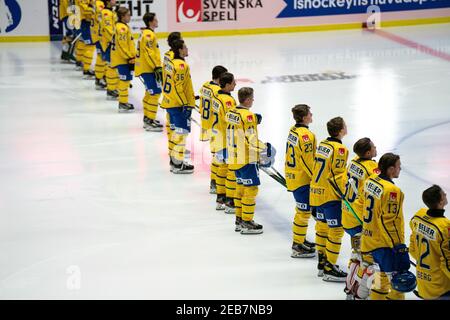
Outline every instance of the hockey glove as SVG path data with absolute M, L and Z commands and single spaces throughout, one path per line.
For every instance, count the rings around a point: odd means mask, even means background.
M 267 168 L 272 166 L 275 160 L 275 156 L 276 152 L 275 148 L 269 143 L 266 143 L 266 147 L 260 154 L 260 159 L 259 164 L 262 168 L 263 167 Z
M 157 67 L 154 69 L 155 77 L 156 81 L 160 84 L 162 85 L 163 81 L 163 76 L 162 67 Z
M 399 244 L 393 248 L 394 252 L 394 270 L 398 272 L 401 272 L 408 271 L 410 267 L 410 262 L 409 258 L 408 249 L 405 244 Z
M 257 123 L 258 125 L 261 124 L 262 120 L 262 115 L 261 115 L 257 113 L 255 113 L 255 115 L 257 119 Z

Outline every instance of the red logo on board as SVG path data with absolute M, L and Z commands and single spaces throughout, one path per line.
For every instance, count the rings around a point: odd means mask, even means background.
M 177 22 L 182 23 L 190 23 L 195 22 L 202 21 L 201 17 L 202 17 L 202 0 L 177 0 L 176 3 Z

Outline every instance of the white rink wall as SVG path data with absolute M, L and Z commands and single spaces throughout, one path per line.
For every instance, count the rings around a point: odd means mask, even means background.
M 280 28 L 290 31 L 310 30 L 311 26 L 315 30 L 328 29 L 359 28 L 365 21 L 374 21 L 388 24 L 410 24 L 440 22 L 450 22 L 450 0 L 419 0 L 415 1 L 395 0 L 391 5 L 384 0 L 338 0 L 334 1 L 324 0 L 235 0 L 228 1 L 196 0 L 118 0 L 119 4 L 131 8 L 132 19 L 130 24 L 136 34 L 142 26 L 142 17 L 148 10 L 158 13 L 159 23 L 158 32 L 163 34 L 174 31 L 182 31 L 187 36 L 215 35 L 237 33 L 245 33 L 256 29 L 256 33 L 268 33 Z M 53 35 L 61 34 L 62 28 L 58 26 L 59 0 L 0 0 L 0 41 L 7 41 L 15 38 L 19 40 L 34 40 L 26 37 L 40 37 L 44 40 Z M 369 6 L 375 2 L 377 7 Z M 332 2 L 336 7 L 329 7 Z

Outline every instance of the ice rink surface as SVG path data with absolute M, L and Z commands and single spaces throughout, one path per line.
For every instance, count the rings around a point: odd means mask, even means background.
M 59 43 L 0 43 L 0 299 L 345 299 L 343 284 L 327 283 L 316 276 L 316 259 L 290 259 L 292 237 L 291 228 L 294 212 L 294 197 L 261 171 L 262 184 L 257 199 L 255 220 L 264 225 L 264 234 L 247 237 L 234 232 L 234 216 L 215 211 L 215 196 L 209 194 L 209 153 L 207 144 L 198 142 L 198 129 L 194 123 L 189 145 L 196 171 L 193 175 L 172 175 L 169 169 L 165 134 L 145 132 L 142 128 L 142 97 L 145 92 L 139 79 L 134 79 L 129 99 L 138 108 L 134 114 L 118 114 L 117 102 L 105 101 L 105 92 L 94 90 L 94 81 L 83 80 L 73 65 L 61 64 Z M 387 28 L 380 34 L 359 30 L 185 39 L 191 53 L 188 57 L 195 89 L 210 78 L 210 71 L 217 63 L 226 66 L 239 80 L 234 97 L 241 86 L 252 86 L 255 90 L 254 111 L 264 115 L 259 129 L 261 141 L 270 141 L 278 150 L 276 168 L 284 173 L 284 148 L 289 128 L 293 123 L 290 110 L 297 102 L 311 105 L 314 123 L 310 127 L 320 140 L 326 137 L 326 121 L 335 116 L 343 116 L 348 126 L 348 135 L 343 142 L 350 150 L 356 140 L 365 136 L 370 137 L 378 147 L 378 158 L 388 150 L 401 155 L 402 171 L 396 183 L 405 193 L 404 211 L 408 238 L 410 217 L 423 206 L 420 193 L 434 182 L 450 192 L 450 24 L 422 26 Z M 349 237 L 345 234 L 339 264 L 345 269 L 350 253 Z M 345 79 L 318 80 L 317 76 L 297 75 L 335 73 Z M 314 224 L 312 220 L 307 239 L 314 241 Z M 168 49 L 164 39 L 160 43 L 162 53 Z M 157 118 L 164 120 L 166 115 L 160 110 Z

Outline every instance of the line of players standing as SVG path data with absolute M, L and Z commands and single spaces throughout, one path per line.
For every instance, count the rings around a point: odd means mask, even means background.
M 368 138 L 359 139 L 353 146 L 356 157 L 348 163 L 348 150 L 341 141 L 347 133 L 345 121 L 339 116 L 327 122 L 329 137 L 318 144 L 308 125 L 313 121 L 309 105 L 299 104 L 292 109 L 295 125 L 290 128 L 286 146 L 285 174 L 288 191 L 292 192 L 296 202 L 293 232 L 292 258 L 312 258 L 318 250 L 318 276 L 327 281 L 346 282 L 345 291 L 349 299 L 404 299 L 404 292 L 412 291 L 416 286 L 416 277 L 409 272 L 410 262 L 404 234 L 403 205 L 404 194 L 392 181 L 400 174 L 400 157 L 392 153 L 383 154 L 378 163 L 372 159 L 377 156 L 375 144 Z M 105 90 L 108 99 L 119 100 L 119 112 L 131 112 L 135 107 L 128 102 L 128 90 L 135 71 L 147 88 L 143 99 L 144 129 L 161 133 L 163 126 L 156 118 L 159 103 L 167 112 L 167 130 L 170 171 L 177 174 L 186 174 L 194 172 L 194 166 L 186 162 L 186 139 L 190 131 L 191 112 L 196 106 L 189 66 L 185 60 L 188 50 L 179 32 L 172 32 L 168 38 L 169 49 L 162 62 L 155 31 L 159 24 L 155 13 L 145 13 L 144 26 L 136 49 L 129 26 L 130 12 L 121 6 L 114 12 L 115 0 L 96 1 L 88 0 L 61 0 L 61 17 L 69 28 L 63 43 L 62 60 L 75 60 L 87 79 L 95 77 L 96 89 Z M 257 127 L 263 117 L 250 111 L 254 100 L 254 90 L 245 86 L 238 91 L 239 105 L 232 96 L 236 83 L 233 75 L 224 66 L 215 66 L 212 71 L 212 78 L 200 88 L 201 141 L 209 141 L 212 155 L 210 193 L 216 194 L 216 209 L 235 215 L 235 231 L 245 234 L 261 234 L 264 227 L 253 220 L 259 183 L 259 166 L 269 167 L 273 164 L 276 151 L 270 144 L 259 141 Z M 412 232 L 409 251 L 417 263 L 418 296 L 427 299 L 448 297 L 450 289 L 450 222 L 444 215 L 444 207 L 447 203 L 446 195 L 440 187 L 432 186 L 423 192 L 423 200 L 429 209 L 421 209 L 410 222 Z M 344 232 L 348 233 L 351 239 L 352 254 L 349 264 L 349 273 L 340 270 L 337 261 Z M 311 214 L 315 218 L 316 243 L 305 240 Z M 95 49 L 97 53 L 94 74 L 89 70 Z

